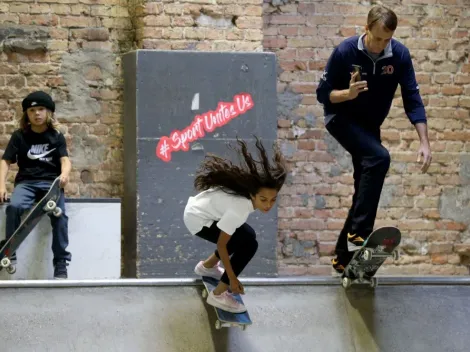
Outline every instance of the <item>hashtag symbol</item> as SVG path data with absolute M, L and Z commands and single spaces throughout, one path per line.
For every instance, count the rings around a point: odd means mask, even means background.
M 171 158 L 171 148 L 169 144 L 168 145 L 167 137 L 162 137 L 160 141 L 157 146 L 156 151 L 157 157 L 158 157 L 164 161 L 168 162 Z
M 167 157 L 168 151 L 169 151 L 169 147 L 167 142 L 168 141 L 164 140 L 162 146 L 160 148 L 160 154 L 165 157 Z

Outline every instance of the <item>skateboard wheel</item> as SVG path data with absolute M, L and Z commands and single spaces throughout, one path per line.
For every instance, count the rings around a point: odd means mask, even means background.
M 11 263 L 9 258 L 6 257 L 2 259 L 0 263 L 2 267 L 7 268 L 9 267 Z
M 398 250 L 394 250 L 392 253 L 393 260 L 395 260 L 395 261 L 399 259 L 400 257 L 399 251 Z
M 217 330 L 221 329 L 221 322 L 218 320 L 217 319 L 215 323 L 215 327 Z
M 58 207 L 56 207 L 53 211 L 53 215 L 56 217 L 60 217 L 62 214 L 62 209 Z
M 56 207 L 56 203 L 52 200 L 51 200 L 47 202 L 43 209 L 47 212 L 51 211 Z
M 378 279 L 375 277 L 374 276 L 371 280 L 370 285 L 370 287 L 374 288 L 377 287 L 378 283 Z
M 16 266 L 12 265 L 11 265 L 10 266 L 6 268 L 6 270 L 8 273 L 12 275 L 13 274 L 16 272 Z
M 208 293 L 206 289 L 205 288 L 202 292 L 202 296 L 203 298 L 207 298 L 208 297 Z
M 344 277 L 342 280 L 342 286 L 346 289 L 350 287 L 352 282 L 350 278 Z
M 366 261 L 370 261 L 368 260 L 372 259 L 372 251 L 368 249 L 366 249 L 363 254 L 363 259 Z

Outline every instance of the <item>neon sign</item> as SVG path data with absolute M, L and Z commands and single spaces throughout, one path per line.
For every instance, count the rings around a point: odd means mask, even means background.
M 206 132 L 212 132 L 217 128 L 225 125 L 233 119 L 253 108 L 254 104 L 253 100 L 250 94 L 246 93 L 242 93 L 234 96 L 233 102 L 219 102 L 217 108 L 200 115 L 196 115 L 190 125 L 181 131 L 175 130 L 168 136 L 162 136 L 156 148 L 156 156 L 167 163 L 171 160 L 171 153 L 181 150 L 188 151 L 190 143 L 204 136 Z

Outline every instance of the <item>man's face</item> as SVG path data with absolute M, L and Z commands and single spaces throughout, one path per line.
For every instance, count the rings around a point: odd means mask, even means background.
M 367 25 L 366 28 L 366 36 L 365 40 L 368 51 L 369 51 L 375 54 L 378 54 L 382 52 L 388 44 L 393 36 L 394 31 L 389 31 L 383 27 L 380 23 L 375 23 L 371 30 Z

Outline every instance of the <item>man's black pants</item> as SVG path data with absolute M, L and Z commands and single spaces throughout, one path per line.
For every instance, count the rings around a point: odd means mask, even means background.
M 351 207 L 344 225 L 337 242 L 335 252 L 338 256 L 353 255 L 348 252 L 347 243 L 347 233 L 360 235 L 364 240 L 369 236 L 373 229 L 381 193 L 386 175 L 389 169 L 390 163 L 390 155 L 388 151 L 381 143 L 380 132 L 380 127 L 375 130 L 365 128 L 358 123 L 346 116 L 340 115 L 336 115 L 326 126 L 327 130 L 340 144 L 344 148 L 351 154 L 354 171 L 354 193 Z

